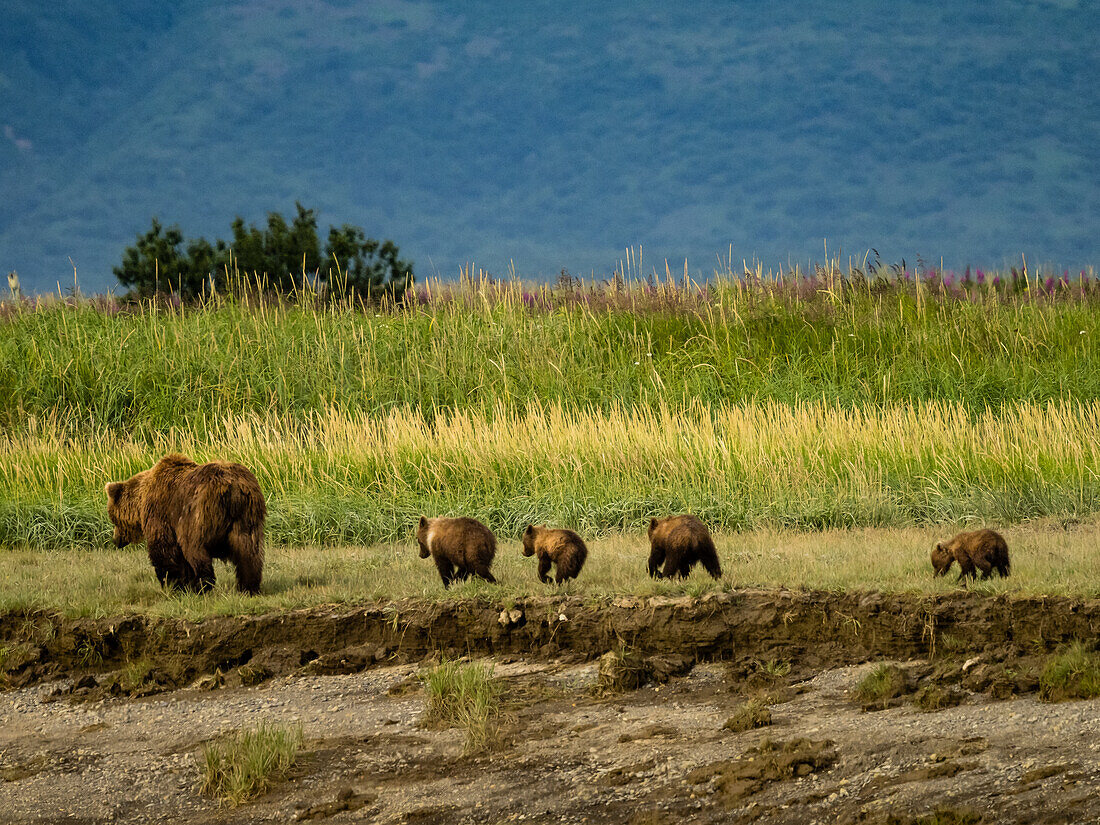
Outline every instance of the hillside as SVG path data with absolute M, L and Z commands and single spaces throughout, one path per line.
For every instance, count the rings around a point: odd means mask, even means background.
M 1099 260 L 1100 164 L 1096 3 L 894 4 L 863 2 L 823 10 L 802 0 L 780 6 L 697 4 L 688 9 L 647 2 L 622 7 L 546 4 L 387 2 L 185 2 L 151 11 L 141 2 L 120 3 L 105 11 L 16 0 L 6 4 L 0 55 L 0 269 L 16 268 L 30 289 L 72 284 L 71 255 L 85 291 L 113 285 L 110 269 L 154 214 L 192 235 L 226 236 L 234 214 L 259 222 L 270 208 L 290 213 L 296 198 L 319 209 L 321 224 L 350 222 L 397 241 L 421 274 L 453 275 L 464 261 L 532 276 L 609 271 L 628 245 L 644 247 L 642 270 L 689 258 L 692 269 L 710 272 L 719 253 L 776 262 L 822 257 L 822 240 L 857 255 L 873 245 L 886 257 L 997 265 L 1018 257 L 1076 268 Z

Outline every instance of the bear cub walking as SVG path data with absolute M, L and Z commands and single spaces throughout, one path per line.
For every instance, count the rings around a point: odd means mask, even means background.
M 722 573 L 716 550 L 708 529 L 697 517 L 690 515 L 679 515 L 661 519 L 653 518 L 650 522 L 648 532 L 651 543 L 651 551 L 648 566 L 650 576 L 657 578 L 686 578 L 695 564 L 699 562 L 715 580 L 721 578 Z
M 539 560 L 538 573 L 541 582 L 550 583 L 549 571 L 553 563 L 556 567 L 555 582 L 560 585 L 565 580 L 577 578 L 587 556 L 587 546 L 578 534 L 568 529 L 551 529 L 545 526 L 528 525 L 522 536 L 523 554 L 526 558 L 537 554 Z
M 144 540 L 158 580 L 164 585 L 204 593 L 216 583 L 212 559 L 221 559 L 235 564 L 238 590 L 252 595 L 259 594 L 264 558 L 263 544 L 266 503 L 254 473 L 239 463 L 216 461 L 200 465 L 185 456 L 170 453 L 149 470 L 138 473 L 126 481 L 107 483 L 108 514 L 115 527 L 113 541 L 118 548 Z
M 961 571 L 957 580 L 976 577 L 976 571 L 981 570 L 981 579 L 989 579 L 993 571 L 1006 578 L 1010 572 L 1010 562 L 1006 540 L 994 530 L 983 529 L 976 531 L 959 533 L 947 542 L 937 543 L 931 554 L 931 560 L 934 571 L 934 577 L 945 575 L 954 562 L 958 561 Z
M 456 579 L 466 580 L 472 573 L 492 583 L 496 581 L 489 569 L 496 552 L 496 540 L 494 535 L 485 525 L 474 519 L 466 517 L 451 518 L 445 517 L 426 518 L 422 516 L 419 522 L 417 537 L 421 559 L 431 556 L 434 560 L 445 588 Z

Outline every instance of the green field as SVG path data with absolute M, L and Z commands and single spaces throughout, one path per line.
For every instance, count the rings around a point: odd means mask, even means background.
M 418 298 L 403 307 L 373 310 L 307 300 L 297 304 L 219 299 L 206 308 L 121 307 L 109 301 L 47 302 L 38 310 L 0 312 L 0 426 L 18 433 L 46 420 L 74 432 L 105 429 L 144 437 L 174 429 L 209 436 L 226 416 L 266 414 L 291 424 L 331 410 L 374 418 L 394 409 L 413 408 L 430 421 L 440 412 L 494 413 L 501 405 L 510 410 L 555 403 L 569 410 L 659 409 L 769 402 L 821 402 L 841 408 L 951 400 L 973 411 L 1020 402 L 1100 400 L 1100 287 L 1089 282 L 1047 292 L 1041 282 L 951 289 L 907 282 L 856 282 L 836 276 L 780 282 L 719 279 L 706 287 L 644 284 L 525 288 L 517 283 L 422 287 Z
M 917 567 L 888 586 L 907 588 L 923 580 L 929 537 L 965 525 L 1009 526 L 1039 519 L 1090 520 L 1100 509 L 1100 295 L 1089 280 L 1060 285 L 1006 276 L 999 285 L 867 278 L 829 268 L 810 278 L 719 279 L 708 285 L 617 283 L 541 286 L 488 282 L 428 286 L 404 305 L 373 308 L 305 299 L 297 303 L 229 296 L 195 307 L 79 300 L 0 305 L 0 543 L 18 558 L 109 546 L 103 485 L 149 467 L 165 452 L 239 460 L 254 469 L 269 501 L 268 540 L 272 548 L 412 547 L 412 527 L 420 514 L 472 515 L 509 540 L 531 522 L 573 527 L 594 540 L 634 542 L 651 516 L 691 510 L 728 537 L 797 531 L 922 528 Z M 844 586 L 844 579 L 793 569 L 754 576 L 755 583 Z M 1074 575 L 1042 580 L 1056 590 L 1089 590 L 1092 568 L 1074 563 Z M 360 583 L 337 587 L 340 599 L 384 595 Z M 268 581 L 277 575 L 280 553 L 272 550 Z M 856 576 L 852 586 L 886 584 Z

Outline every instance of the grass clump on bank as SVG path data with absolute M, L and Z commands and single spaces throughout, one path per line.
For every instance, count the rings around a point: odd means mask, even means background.
M 466 734 L 464 750 L 468 753 L 479 751 L 491 744 L 496 734 L 498 718 L 500 713 L 500 686 L 493 674 L 493 668 L 477 662 L 464 663 L 453 661 L 445 661 L 423 672 L 420 677 L 427 694 L 428 706 L 425 715 L 425 723 L 462 728 Z
M 1053 702 L 1077 699 L 1090 699 L 1100 696 L 1100 653 L 1081 641 L 1076 641 L 1051 658 L 1040 677 L 1039 684 L 1039 696 L 1042 701 Z
M 911 687 L 909 677 L 905 670 L 894 664 L 882 662 L 862 678 L 853 691 L 853 696 L 864 710 L 880 710 L 888 708 L 909 691 Z
M 722 729 L 736 732 L 742 732 L 772 725 L 772 714 L 766 703 L 760 698 L 754 698 L 747 701 L 740 706 L 735 714 L 728 718 Z
M 237 806 L 262 794 L 273 785 L 284 778 L 295 763 L 303 741 L 302 726 L 291 727 L 263 724 L 256 728 L 238 732 L 203 747 L 201 765 L 202 773 L 201 792 L 215 797 L 231 806 Z

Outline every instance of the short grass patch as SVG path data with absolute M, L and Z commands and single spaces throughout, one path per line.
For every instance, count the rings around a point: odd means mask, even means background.
M 1075 699 L 1088 699 L 1100 696 L 1100 654 L 1082 641 L 1075 641 L 1051 658 L 1040 677 L 1039 684 L 1039 696 L 1042 701 L 1053 702 Z
M 444 661 L 423 672 L 420 677 L 428 697 L 428 706 L 424 720 L 427 724 L 458 727 L 466 732 L 465 752 L 470 753 L 487 748 L 495 738 L 500 714 L 500 685 L 494 676 L 492 667 L 475 662 Z
M 303 741 L 302 726 L 284 726 L 263 724 L 256 728 L 237 732 L 203 747 L 201 762 L 202 776 L 201 792 L 215 797 L 231 806 L 238 806 L 260 795 L 285 777 L 295 763 Z
M 772 725 L 772 713 L 763 700 L 755 698 L 744 703 L 723 725 L 723 729 L 735 732 L 742 732 Z
M 128 663 L 121 670 L 118 677 L 118 683 L 124 692 L 133 692 L 143 688 L 154 671 L 154 662 L 146 656 Z
M 878 665 L 861 680 L 853 691 L 854 698 L 860 703 L 864 710 L 873 710 L 886 709 L 909 690 L 909 678 L 905 671 L 896 665 L 884 662 Z

